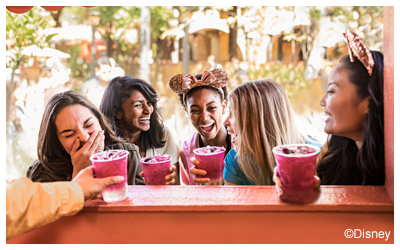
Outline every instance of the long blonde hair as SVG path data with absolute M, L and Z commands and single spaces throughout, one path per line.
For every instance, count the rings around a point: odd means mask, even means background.
M 273 169 L 276 165 L 274 156 L 272 150 L 275 146 L 294 143 L 304 143 L 304 138 L 297 129 L 294 119 L 293 111 L 288 98 L 281 86 L 275 81 L 268 79 L 262 79 L 244 83 L 235 88 L 229 95 L 229 100 L 232 113 L 236 120 L 235 129 L 237 136 L 235 143 L 235 148 L 240 161 L 241 167 L 247 178 L 258 185 L 273 185 L 272 177 Z

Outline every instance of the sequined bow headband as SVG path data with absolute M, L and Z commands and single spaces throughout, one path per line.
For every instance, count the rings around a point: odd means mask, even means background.
M 360 62 L 366 67 L 370 76 L 372 75 L 372 73 L 374 65 L 374 60 L 372 56 L 372 54 L 358 34 L 353 31 L 348 29 L 345 34 L 344 32 L 343 34 L 346 40 L 350 59 L 351 62 L 354 62 L 354 58 L 353 54 L 357 57 Z
M 224 93 L 222 88 L 227 85 L 230 80 L 229 76 L 225 70 L 218 68 L 211 71 L 205 70 L 202 75 L 201 80 L 197 80 L 195 76 L 190 74 L 184 75 L 186 74 L 178 74 L 170 78 L 169 83 L 170 88 L 176 93 L 185 95 L 192 89 L 197 87 L 206 85 L 214 88 L 218 90 L 224 98 Z

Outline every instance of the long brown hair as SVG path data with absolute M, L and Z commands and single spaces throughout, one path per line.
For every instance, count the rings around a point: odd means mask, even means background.
M 257 185 L 269 185 L 273 184 L 272 177 L 273 169 L 275 166 L 275 159 L 272 151 L 273 147 L 285 144 L 300 143 L 304 143 L 304 138 L 299 132 L 294 121 L 294 114 L 288 98 L 281 86 L 275 81 L 268 79 L 261 79 L 244 83 L 235 88 L 229 95 L 230 107 L 236 122 L 237 138 L 235 144 L 235 148 L 240 161 L 241 167 L 246 177 Z
M 105 147 L 115 144 L 123 141 L 116 137 L 105 117 L 93 103 L 80 94 L 74 91 L 67 91 L 55 95 L 52 97 L 46 106 L 41 123 L 38 137 L 37 152 L 39 161 L 43 166 L 46 169 L 54 174 L 67 180 L 71 179 L 73 168 L 71 161 L 71 156 L 64 150 L 62 150 L 62 146 L 58 139 L 55 121 L 57 115 L 65 107 L 78 104 L 88 108 L 93 115 L 97 118 L 101 127 L 104 131 L 105 139 Z

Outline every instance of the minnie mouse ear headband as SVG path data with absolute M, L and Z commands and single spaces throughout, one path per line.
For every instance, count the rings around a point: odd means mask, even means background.
M 351 62 L 355 62 L 354 61 L 353 53 L 357 58 L 366 68 L 371 77 L 372 73 L 374 65 L 374 60 L 370 51 L 362 40 L 359 35 L 358 35 L 353 31 L 348 29 L 345 34 L 344 32 L 343 34 L 346 40 L 350 59 Z
M 205 86 L 210 86 L 218 90 L 224 98 L 224 93 L 222 88 L 227 85 L 230 80 L 229 76 L 225 70 L 218 68 L 211 71 L 205 70 L 202 75 L 201 80 L 197 80 L 195 76 L 191 74 L 178 74 L 170 78 L 169 83 L 170 88 L 176 93 L 185 95 L 192 89 L 197 87 L 207 85 Z

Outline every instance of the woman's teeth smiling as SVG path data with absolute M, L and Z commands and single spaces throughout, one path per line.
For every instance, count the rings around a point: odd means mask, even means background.
M 139 120 L 139 122 L 147 124 L 149 124 L 150 118 L 151 117 L 145 117 L 137 119 Z
M 206 133 L 208 133 L 212 131 L 214 123 L 209 123 L 211 124 L 204 125 L 200 125 L 200 128 Z
M 325 117 L 327 118 L 326 121 L 330 119 L 331 117 L 332 119 L 332 115 L 329 113 L 325 112 Z

